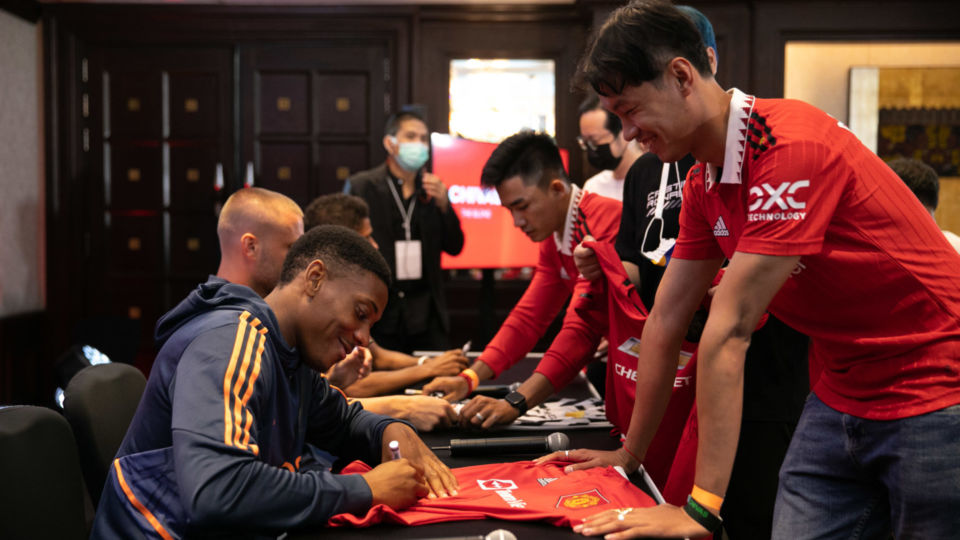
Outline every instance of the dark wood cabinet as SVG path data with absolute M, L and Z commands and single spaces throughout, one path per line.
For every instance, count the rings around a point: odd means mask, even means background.
M 205 275 L 215 272 L 219 253 L 215 237 L 216 214 L 223 192 L 217 178 L 234 177 L 233 164 L 234 127 L 231 115 L 233 108 L 233 51 L 228 47 L 170 47 L 104 44 L 90 44 L 83 59 L 87 81 L 79 87 L 88 104 L 84 156 L 91 156 L 86 174 L 80 179 L 90 192 L 90 212 L 103 218 L 89 221 L 84 233 L 90 246 L 107 245 L 101 253 L 91 246 L 89 252 L 92 271 L 84 284 L 86 298 L 107 300 L 88 305 L 84 316 L 111 320 L 120 316 L 139 322 L 141 343 L 147 350 L 152 344 L 153 326 L 158 316 L 181 299 L 172 295 L 171 280 L 185 279 L 202 280 Z
M 383 43 L 370 43 L 345 46 L 336 42 L 322 41 L 314 43 L 280 43 L 242 47 L 240 54 L 240 91 L 244 105 L 241 119 L 243 137 L 242 146 L 243 161 L 254 165 L 256 185 L 283 192 L 305 207 L 316 196 L 342 190 L 344 180 L 352 173 L 369 167 L 385 157 L 381 142 L 382 130 L 392 98 L 389 82 L 389 48 Z
M 49 242 L 51 317 L 62 324 L 57 334 L 58 349 L 76 339 L 73 327 L 125 319 L 139 327 L 139 364 L 145 368 L 153 358 L 153 329 L 157 319 L 218 268 L 219 250 L 216 229 L 218 212 L 227 196 L 247 183 L 279 191 L 305 206 L 318 195 L 341 190 L 347 176 L 383 160 L 382 128 L 391 106 L 409 98 L 408 88 L 393 75 L 409 65 L 409 20 L 389 18 L 389 11 L 410 15 L 412 9 L 387 9 L 384 17 L 367 20 L 365 10 L 345 16 L 336 9 L 291 9 L 182 6 L 102 6 L 52 5 L 45 10 L 50 154 L 51 232 Z

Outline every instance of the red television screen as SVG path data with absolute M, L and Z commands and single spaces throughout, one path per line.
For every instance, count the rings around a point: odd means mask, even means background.
M 539 247 L 522 232 L 514 226 L 510 212 L 502 207 L 496 190 L 480 187 L 481 170 L 497 144 L 459 138 L 445 134 L 433 133 L 431 137 L 433 172 L 448 186 L 448 197 L 461 222 L 465 238 L 464 248 L 458 256 L 442 255 L 442 269 L 501 268 L 535 266 Z M 566 150 L 561 149 L 561 157 L 565 167 L 569 170 L 569 156 Z

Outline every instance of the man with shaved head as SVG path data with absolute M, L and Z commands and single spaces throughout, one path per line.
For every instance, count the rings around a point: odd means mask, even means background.
M 233 283 L 246 285 L 263 297 L 273 289 L 280 273 L 282 262 L 291 245 L 303 234 L 303 212 L 295 202 L 285 195 L 265 189 L 253 187 L 237 191 L 228 198 L 220 213 L 217 229 L 221 252 L 221 262 L 216 276 Z
M 268 189 L 253 187 L 239 190 L 228 198 L 220 213 L 217 230 L 220 244 L 221 260 L 216 276 L 231 283 L 247 286 L 263 297 L 270 293 L 276 285 L 280 275 L 282 263 L 292 244 L 303 235 L 303 212 L 297 203 L 285 195 Z M 350 352 L 347 361 L 336 363 L 327 375 L 335 386 L 347 386 L 358 378 L 362 378 L 369 370 L 369 366 L 364 364 L 363 352 Z
M 262 188 L 248 188 L 237 191 L 229 197 L 222 210 L 218 224 L 218 233 L 221 249 L 221 262 L 217 273 L 218 277 L 231 283 L 244 285 L 254 290 L 260 297 L 266 297 L 274 288 L 280 278 L 283 260 L 292 245 L 304 232 L 304 213 L 294 201 L 282 194 Z M 385 398 L 370 398 L 378 393 L 378 387 L 364 391 L 359 390 L 353 397 L 367 397 L 360 400 L 365 408 L 374 412 L 408 420 L 421 430 L 430 430 L 438 426 L 447 425 L 457 419 L 453 409 L 443 400 L 417 396 L 415 400 L 404 396 L 392 396 Z M 326 372 L 330 384 L 345 389 L 369 372 L 369 363 L 364 364 L 365 347 L 357 347 Z M 459 370 L 465 359 L 460 360 L 455 356 L 444 361 L 416 366 L 417 371 L 425 371 L 428 376 L 434 376 L 436 367 Z M 335 205 L 339 214 L 356 216 L 367 215 L 364 209 L 343 210 L 342 205 Z M 371 243 L 369 221 L 367 217 L 367 232 L 361 228 L 357 231 Z M 315 205 L 309 212 L 316 223 L 320 209 Z M 350 223 L 348 219 L 339 221 Z

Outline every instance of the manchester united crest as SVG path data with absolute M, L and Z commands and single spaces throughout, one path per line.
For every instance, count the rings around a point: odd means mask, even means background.
M 575 510 L 597 506 L 610 503 L 596 488 L 590 491 L 562 496 L 557 500 L 556 508 L 562 507 Z

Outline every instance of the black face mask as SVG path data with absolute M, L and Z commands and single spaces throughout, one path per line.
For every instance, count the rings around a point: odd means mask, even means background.
M 597 145 L 595 149 L 587 148 L 587 158 L 589 163 L 595 168 L 602 170 L 615 170 L 622 160 L 622 156 L 618 157 L 613 156 L 610 148 L 610 144 L 604 144 L 602 145 Z

